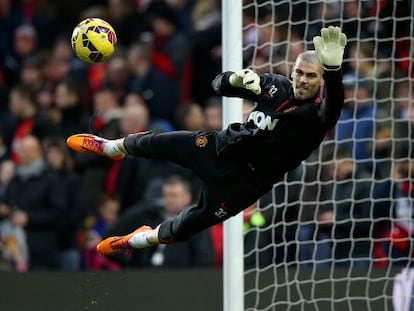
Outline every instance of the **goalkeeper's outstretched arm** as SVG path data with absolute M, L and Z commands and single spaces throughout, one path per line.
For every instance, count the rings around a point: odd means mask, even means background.
M 212 86 L 216 93 L 223 96 L 234 97 L 238 97 L 248 99 L 256 102 L 259 98 L 261 93 L 261 79 L 259 75 L 250 69 L 243 69 L 237 72 L 228 71 L 220 74 L 212 81 Z
M 230 97 L 238 97 L 250 100 L 255 102 L 259 105 L 266 104 L 277 107 L 279 105 L 286 99 L 291 97 L 291 82 L 286 77 L 279 74 L 272 74 L 268 73 L 259 75 L 251 70 L 249 69 L 242 69 L 241 71 L 235 72 L 228 71 L 220 74 L 213 80 L 212 85 L 215 91 L 218 95 Z
M 344 49 L 346 45 L 347 40 L 346 36 L 339 27 L 330 26 L 327 28 L 321 28 L 321 36 L 315 36 L 313 39 L 315 50 L 321 61 L 324 67 L 324 76 L 326 92 L 326 96 L 323 102 L 322 102 L 320 111 L 322 119 L 328 129 L 332 128 L 336 123 L 340 116 L 344 101 L 344 93 L 342 81 L 342 75 L 341 68 L 343 60 Z

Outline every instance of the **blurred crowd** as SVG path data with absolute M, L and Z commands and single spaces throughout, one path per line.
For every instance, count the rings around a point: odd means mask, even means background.
M 107 235 L 128 233 L 143 223 L 152 226 L 178 213 L 197 199 L 199 180 L 190 171 L 169 162 L 131 157 L 116 161 L 90 154 L 75 154 L 66 148 L 65 139 L 74 133 L 89 132 L 111 139 L 140 131 L 205 130 L 220 130 L 222 125 L 221 98 L 216 97 L 210 85 L 214 77 L 221 72 L 221 19 L 221 2 L 217 0 L 105 0 L 98 1 L 4 0 L 0 5 L 0 269 L 19 271 L 46 269 L 74 270 L 87 269 L 119 270 L 125 267 L 220 267 L 222 263 L 222 224 L 204 231 L 185 242 L 155 247 L 107 258 L 96 253 L 95 246 Z M 411 0 L 391 1 L 360 0 L 307 2 L 265 1 L 244 1 L 243 17 L 244 65 L 260 73 L 273 72 L 288 76 L 297 55 L 312 46 L 312 39 L 324 25 L 340 25 L 349 38 L 344 65 L 345 106 L 339 124 L 319 149 L 300 167 L 292 172 L 256 205 L 250 207 L 244 212 L 245 228 L 246 265 L 288 264 L 319 265 L 367 265 L 373 262 L 382 268 L 391 264 L 407 265 L 412 257 L 412 225 L 414 160 L 413 131 L 414 26 Z M 114 56 L 107 62 L 90 65 L 82 62 L 73 54 L 70 39 L 75 24 L 88 17 L 100 17 L 109 22 L 116 31 L 118 40 Z M 253 102 L 243 101 L 244 117 L 255 107 Z

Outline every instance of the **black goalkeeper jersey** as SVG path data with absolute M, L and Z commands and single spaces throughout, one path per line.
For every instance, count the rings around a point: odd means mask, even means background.
M 342 74 L 340 69 L 337 70 L 325 70 L 323 75 L 325 82 L 325 95 L 323 100 L 317 96 L 303 101 L 296 100 L 293 96 L 292 83 L 286 77 L 276 74 L 266 74 L 260 75 L 261 94 L 257 95 L 250 91 L 243 88 L 237 88 L 230 85 L 229 78 L 232 72 L 225 72 L 217 76 L 212 84 L 217 94 L 224 96 L 245 98 L 258 103 L 244 123 L 232 123 L 224 130 L 217 133 L 217 152 L 220 157 L 248 163 L 255 174 L 264 184 L 274 183 L 286 172 L 295 168 L 304 160 L 319 146 L 328 131 L 335 126 L 339 118 L 344 102 L 344 92 L 342 82 Z

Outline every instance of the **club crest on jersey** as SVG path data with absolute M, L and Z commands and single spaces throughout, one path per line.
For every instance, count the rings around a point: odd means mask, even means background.
M 268 130 L 270 131 L 274 129 L 278 121 L 278 119 L 272 119 L 271 117 L 260 111 L 253 111 L 249 116 L 247 120 L 248 122 L 251 121 L 260 129 L 263 130 Z
M 197 137 L 195 141 L 196 146 L 200 148 L 205 148 L 208 142 L 208 140 L 206 136 L 205 135 L 201 135 Z

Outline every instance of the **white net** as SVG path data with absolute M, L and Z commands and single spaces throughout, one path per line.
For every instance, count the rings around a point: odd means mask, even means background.
M 344 64 L 345 107 L 337 127 L 328 135 L 320 148 L 296 170 L 290 173 L 245 216 L 245 310 L 393 310 L 393 304 L 408 307 L 413 292 L 412 281 L 404 283 L 398 291 L 394 281 L 395 276 L 403 267 L 410 268 L 412 260 L 414 224 L 412 220 L 414 189 L 414 146 L 411 141 L 414 136 L 413 82 L 414 32 L 414 0 L 280 1 L 243 1 L 244 65 L 253 67 L 257 72 L 276 72 L 289 76 L 295 57 L 305 49 L 313 49 L 312 38 L 320 32 L 321 27 L 330 25 L 341 26 L 348 38 Z M 393 287 L 400 295 L 393 294 Z

